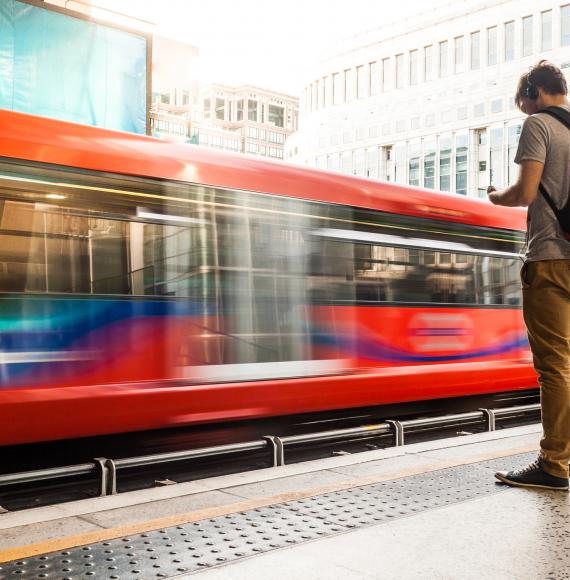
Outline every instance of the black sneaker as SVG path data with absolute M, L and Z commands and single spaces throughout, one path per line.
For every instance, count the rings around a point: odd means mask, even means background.
M 538 459 L 526 466 L 509 472 L 501 471 L 496 473 L 495 477 L 504 483 L 511 486 L 528 487 L 561 490 L 569 490 L 569 482 L 568 478 L 562 478 L 551 475 L 542 469 L 539 457 Z

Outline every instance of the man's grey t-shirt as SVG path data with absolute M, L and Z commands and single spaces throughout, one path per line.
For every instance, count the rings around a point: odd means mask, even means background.
M 564 207 L 570 191 L 570 130 L 559 121 L 546 114 L 540 112 L 527 118 L 524 123 L 515 160 L 519 164 L 524 160 L 534 160 L 544 163 L 542 183 L 558 208 Z M 528 244 L 525 260 L 532 261 L 562 259 L 570 259 L 570 243 L 564 237 L 554 213 L 542 195 L 538 193 L 536 198 L 528 209 L 529 219 Z M 570 111 L 570 106 L 563 107 Z

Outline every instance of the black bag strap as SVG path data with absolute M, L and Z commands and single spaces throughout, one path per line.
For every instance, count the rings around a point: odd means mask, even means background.
M 570 111 L 561 107 L 555 106 L 550 106 L 538 112 L 540 113 L 544 113 L 556 119 L 568 129 L 570 130 Z M 556 206 L 553 200 L 541 182 L 539 185 L 539 190 L 553 211 L 557 218 L 560 211 Z
M 566 109 L 556 106 L 550 106 L 538 112 L 540 113 L 544 113 L 556 119 L 564 125 L 570 130 L 570 112 Z

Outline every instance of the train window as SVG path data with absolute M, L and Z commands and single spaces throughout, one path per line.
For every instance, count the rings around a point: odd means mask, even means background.
M 344 242 L 328 240 L 326 244 L 336 244 L 334 267 L 327 269 L 326 289 L 320 288 L 318 300 L 343 303 L 347 301 L 366 302 L 459 304 L 519 306 L 521 302 L 518 278 L 518 260 L 514 258 L 431 251 L 418 248 L 403 248 Z M 354 264 L 353 274 L 346 271 L 346 264 Z M 352 261 L 346 257 L 350 252 L 353 256 Z M 345 245 L 342 251 L 337 247 Z M 351 293 L 350 284 L 354 287 Z M 339 267 L 344 262 L 344 268 Z

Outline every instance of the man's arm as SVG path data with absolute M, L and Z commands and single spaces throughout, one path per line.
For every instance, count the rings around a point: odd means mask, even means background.
M 544 166 L 542 162 L 531 160 L 523 160 L 520 164 L 520 170 L 517 182 L 503 191 L 498 193 L 491 185 L 487 191 L 489 200 L 495 205 L 514 207 L 518 206 L 527 207 L 536 199 L 541 178 Z

